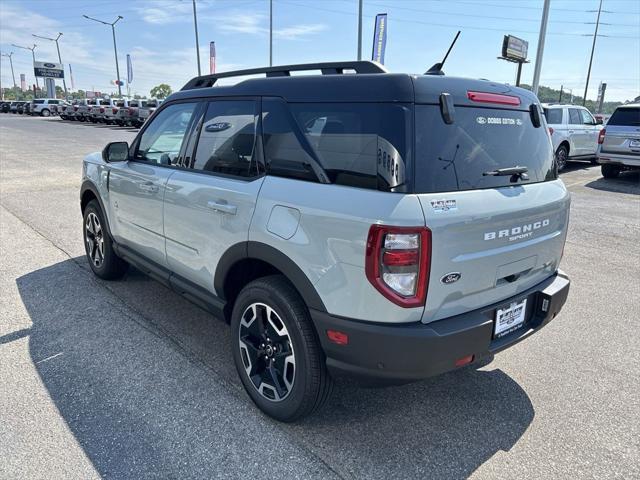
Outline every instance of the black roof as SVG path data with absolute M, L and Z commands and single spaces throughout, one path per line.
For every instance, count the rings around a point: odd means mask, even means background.
M 211 97 L 260 96 L 281 97 L 290 102 L 367 102 L 438 103 L 441 93 L 449 93 L 458 105 L 478 105 L 467 98 L 467 91 L 476 91 L 517 96 L 522 100 L 519 107 L 500 106 L 500 108 L 514 108 L 527 109 L 531 103 L 538 102 L 533 92 L 516 87 L 491 81 L 436 75 L 416 75 L 400 73 L 390 73 L 382 66 L 374 62 L 335 62 L 330 63 L 295 65 L 246 70 L 197 77 L 188 82 L 182 90 L 171 95 L 168 100 Z M 264 78 L 251 78 L 229 86 L 213 86 L 219 78 L 238 77 L 265 73 Z M 291 76 L 290 71 L 317 70 L 323 73 L 316 75 Z M 348 73 L 344 70 L 350 70 L 356 73 Z

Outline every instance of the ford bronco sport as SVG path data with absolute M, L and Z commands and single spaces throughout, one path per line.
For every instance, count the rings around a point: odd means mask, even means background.
M 317 410 L 329 396 L 334 376 L 347 375 L 372 383 L 406 383 L 481 361 L 537 332 L 557 315 L 568 297 L 569 279 L 559 269 L 567 230 L 570 196 L 557 175 L 550 138 L 539 101 L 530 91 L 488 81 L 429 75 L 392 74 L 373 62 L 344 62 L 264 68 L 197 77 L 167 99 L 131 143 L 114 142 L 83 160 L 81 197 L 86 255 L 94 273 L 104 279 L 119 279 L 130 264 L 231 324 L 233 359 L 244 387 L 257 406 L 277 420 L 292 421 Z M 214 86 L 221 77 L 266 74 L 228 86 Z M 297 70 L 316 70 L 318 75 L 290 76 Z

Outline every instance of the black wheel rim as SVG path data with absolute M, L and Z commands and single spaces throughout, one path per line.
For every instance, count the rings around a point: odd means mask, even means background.
M 85 239 L 87 247 L 87 255 L 89 259 L 95 267 L 100 268 L 104 261 L 104 234 L 99 220 L 96 214 L 91 211 L 87 216 L 85 224 Z
M 251 384 L 260 395 L 266 399 L 275 402 L 283 401 L 291 392 L 295 379 L 296 362 L 290 335 L 284 323 L 276 311 L 271 307 L 263 303 L 253 303 L 246 308 L 241 317 L 239 331 L 239 346 L 241 359 L 244 369 Z
M 567 154 L 566 149 L 562 148 L 560 149 L 559 149 L 556 155 L 556 159 L 558 167 L 559 170 L 563 170 L 566 165 L 567 158 Z

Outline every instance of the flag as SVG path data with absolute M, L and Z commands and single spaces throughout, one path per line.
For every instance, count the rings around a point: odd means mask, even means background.
M 386 46 L 387 34 L 387 13 L 376 15 L 374 34 L 372 56 L 372 60 L 384 64 L 384 58 Z
M 216 71 L 216 57 L 215 42 L 210 42 L 210 74 L 214 74 Z
M 132 83 L 133 79 L 133 74 L 132 63 L 130 54 L 127 54 L 127 82 L 128 84 Z
M 75 84 L 73 75 L 72 70 L 71 64 L 69 64 L 69 69 L 71 85 L 71 89 L 74 90 L 75 88 Z

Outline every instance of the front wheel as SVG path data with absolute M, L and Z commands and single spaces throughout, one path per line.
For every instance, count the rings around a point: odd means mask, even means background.
M 618 177 L 621 171 L 620 167 L 613 165 L 607 164 L 603 164 L 601 167 L 601 172 L 604 178 L 610 179 Z
M 41 112 L 41 116 L 45 117 L 49 117 L 50 115 L 50 111 L 47 109 L 43 109 Z
M 248 395 L 259 408 L 268 415 L 283 422 L 291 422 L 308 415 L 320 408 L 327 400 L 332 390 L 333 382 L 326 368 L 324 354 L 321 348 L 306 305 L 292 285 L 283 276 L 275 275 L 253 281 L 242 290 L 235 303 L 231 321 L 232 350 L 235 366 Z
M 122 277 L 127 270 L 128 264 L 115 253 L 112 240 L 106 229 L 106 224 L 102 210 L 99 204 L 96 200 L 92 200 L 87 205 L 83 213 L 83 233 L 86 255 L 92 270 L 98 277 L 108 280 L 115 279 Z

